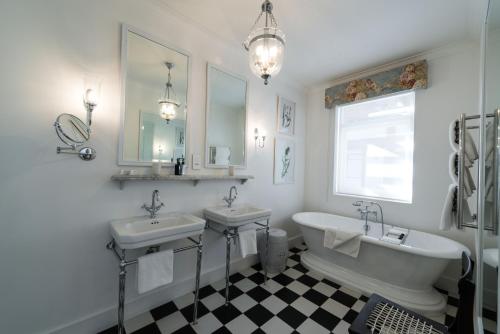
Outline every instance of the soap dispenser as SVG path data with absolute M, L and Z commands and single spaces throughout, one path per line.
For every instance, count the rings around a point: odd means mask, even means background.
M 180 174 L 183 175 L 185 174 L 187 167 L 185 164 L 185 158 L 183 157 L 182 156 L 181 161 Z
M 181 158 L 177 158 L 177 162 L 174 167 L 174 171 L 175 175 L 182 175 L 182 171 Z

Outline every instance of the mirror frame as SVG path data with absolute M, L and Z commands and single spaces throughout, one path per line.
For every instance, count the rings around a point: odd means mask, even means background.
M 129 32 L 136 34 L 152 42 L 182 54 L 187 57 L 187 79 L 186 102 L 185 137 L 185 164 L 188 165 L 190 160 L 189 155 L 189 116 L 190 94 L 189 94 L 191 82 L 191 55 L 189 52 L 165 42 L 161 39 L 125 23 L 122 23 L 121 36 L 121 62 L 120 69 L 121 80 L 120 113 L 120 124 L 118 148 L 118 166 L 152 166 L 152 162 L 144 161 L 136 161 L 124 160 L 123 155 L 125 120 L 126 104 L 125 106 L 126 96 L 127 64 L 128 64 L 127 53 L 128 44 L 127 37 Z M 173 167 L 176 163 L 168 162 L 162 162 L 162 166 Z
M 208 62 L 206 71 L 207 75 L 206 82 L 206 90 L 205 123 L 205 168 L 210 169 L 227 169 L 231 166 L 240 169 L 245 169 L 247 166 L 247 157 L 248 153 L 247 146 L 247 138 L 246 138 L 248 131 L 248 115 L 249 87 L 249 83 L 246 77 L 235 73 L 212 63 Z M 209 156 L 208 133 L 209 126 L 210 100 L 210 94 L 211 90 L 210 85 L 210 68 L 226 73 L 225 74 L 232 76 L 241 80 L 245 82 L 245 117 L 244 134 L 243 132 L 244 140 L 244 156 L 243 163 L 239 165 L 224 165 L 209 164 Z

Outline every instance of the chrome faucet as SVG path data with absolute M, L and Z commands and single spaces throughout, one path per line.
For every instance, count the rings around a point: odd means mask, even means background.
M 226 196 L 222 199 L 227 203 L 227 207 L 230 208 L 231 208 L 233 202 L 235 201 L 238 194 L 236 186 L 232 186 L 230 189 L 229 193 L 229 197 Z M 235 193 L 234 198 L 233 196 L 233 189 Z
M 148 206 L 144 203 L 141 208 L 145 209 L 150 214 L 150 218 L 156 218 L 157 214 L 157 213 L 160 209 L 160 208 L 164 206 L 164 203 L 160 201 L 159 192 L 158 190 L 154 190 L 152 194 L 152 201 L 151 206 Z
M 362 221 L 364 218 L 365 222 L 364 227 L 365 235 L 367 234 L 370 228 L 368 224 L 368 218 L 371 213 L 375 216 L 375 221 L 378 222 L 378 211 L 375 211 L 368 209 L 373 206 L 377 206 L 380 212 L 382 228 L 382 237 L 383 237 L 385 233 L 384 229 L 384 225 L 383 210 L 380 204 L 376 202 L 370 201 L 357 201 L 353 203 L 353 206 L 359 207 L 363 206 L 364 208 L 365 209 L 359 208 L 358 207 L 358 212 L 360 212 Z

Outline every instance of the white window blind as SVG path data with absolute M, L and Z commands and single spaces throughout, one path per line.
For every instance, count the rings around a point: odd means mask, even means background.
M 411 203 L 412 199 L 413 168 L 414 124 L 415 92 L 411 92 L 381 97 L 365 101 L 336 107 L 334 174 L 334 194 L 380 199 L 392 201 Z

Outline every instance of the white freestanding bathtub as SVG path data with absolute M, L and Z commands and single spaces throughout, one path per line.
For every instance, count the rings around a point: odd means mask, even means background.
M 404 243 L 400 245 L 393 244 L 380 240 L 382 235 L 381 224 L 369 222 L 370 229 L 367 235 L 363 235 L 360 250 L 358 257 L 354 258 L 324 247 L 323 242 L 325 228 L 333 228 L 350 231 L 363 231 L 364 221 L 341 216 L 317 212 L 305 212 L 295 214 L 292 219 L 295 223 L 299 224 L 308 250 L 302 254 L 301 261 L 305 267 L 319 272 L 342 284 L 357 288 L 367 294 L 377 293 L 403 306 L 428 316 L 435 316 L 443 313 L 446 306 L 445 298 L 432 287 L 443 272 L 450 260 L 460 259 L 463 251 L 470 255 L 469 250 L 461 244 L 450 239 L 428 233 L 410 230 Z M 386 224 L 385 233 L 393 226 Z

